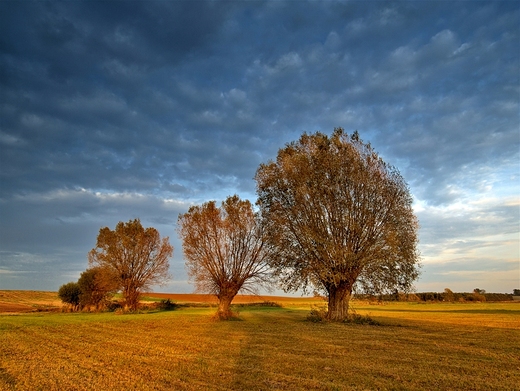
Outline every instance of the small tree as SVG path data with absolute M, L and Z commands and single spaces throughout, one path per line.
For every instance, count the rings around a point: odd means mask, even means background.
M 241 200 L 235 195 L 226 199 L 222 204 L 221 209 L 217 207 L 215 201 L 206 202 L 201 206 L 192 206 L 188 212 L 179 216 L 178 221 L 178 231 L 183 241 L 183 248 L 188 272 L 198 291 L 215 294 L 219 300 L 218 317 L 225 320 L 231 316 L 230 304 L 239 291 L 254 291 L 255 286 L 269 284 L 269 274 L 267 262 L 267 253 L 258 216 L 254 212 L 250 202 Z
M 473 292 L 472 296 L 475 301 L 486 301 L 486 299 L 484 295 L 486 291 L 483 289 L 475 288 L 473 291 Z
M 78 281 L 81 292 L 80 297 L 80 303 L 82 307 L 92 306 L 97 310 L 101 309 L 106 304 L 110 298 L 118 289 L 118 285 L 117 276 L 107 268 L 95 267 L 88 269 L 82 273 Z
M 455 296 L 452 290 L 448 288 L 445 288 L 444 293 L 444 301 L 450 302 L 454 302 L 455 300 Z
M 106 268 L 114 277 L 118 287 L 122 291 L 125 302 L 125 306 L 132 310 L 137 309 L 141 293 L 152 286 L 164 284 L 170 277 L 168 273 L 169 265 L 169 259 L 173 254 L 173 248 L 170 244 L 168 237 L 161 239 L 158 231 L 154 227 L 144 228 L 138 218 L 125 223 L 119 221 L 115 230 L 111 230 L 107 227 L 100 229 L 97 239 L 97 246 L 88 253 L 89 265 Z
M 348 315 L 349 302 L 354 288 L 369 293 L 409 291 L 418 275 L 419 254 L 416 248 L 418 224 L 412 209 L 412 199 L 408 186 L 396 168 L 384 162 L 369 144 L 363 143 L 356 131 L 350 138 L 338 127 L 330 138 L 321 133 L 303 134 L 298 142 L 291 143 L 279 151 L 276 161 L 261 165 L 256 174 L 258 200 L 269 245 L 276 249 L 270 262 L 277 272 L 286 290 L 294 290 L 311 285 L 328 296 L 328 320 L 344 320 Z
M 77 282 L 70 282 L 61 286 L 58 291 L 58 295 L 62 302 L 72 305 L 73 310 L 79 308 L 80 300 L 81 290 Z

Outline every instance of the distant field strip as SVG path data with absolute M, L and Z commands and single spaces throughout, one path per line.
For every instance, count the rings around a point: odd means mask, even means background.
M 56 292 L 36 291 L 0 290 L 0 313 L 28 312 L 41 310 L 62 308 L 62 304 Z M 307 306 L 311 304 L 323 304 L 322 299 L 311 297 L 297 297 L 277 296 L 255 295 L 237 295 L 233 301 L 233 304 L 239 304 L 260 303 L 268 301 L 281 304 L 302 305 Z M 143 295 L 143 302 L 150 300 L 165 300 L 169 299 L 174 302 L 183 304 L 192 303 L 205 303 L 213 305 L 217 305 L 218 301 L 215 295 L 201 294 L 183 294 L 161 293 L 147 293 Z
M 370 326 L 306 322 L 311 304 L 287 302 L 281 307 L 238 307 L 240 320 L 222 322 L 212 321 L 213 308 L 182 308 L 174 311 L 121 315 L 110 313 L 35 313 L 0 316 L 0 390 L 465 390 L 520 390 L 520 305 L 515 303 L 457 304 L 427 304 L 400 303 L 377 306 L 359 303 L 354 304 L 358 313 L 367 314 L 382 322 L 385 326 Z
M 426 322 L 431 324 L 435 323 L 446 326 L 452 325 L 457 326 L 475 326 L 495 328 L 506 328 L 520 330 L 520 303 L 509 302 L 460 304 L 458 303 L 394 303 L 377 306 L 353 301 L 353 307 L 358 309 L 360 313 L 367 314 L 375 318 L 384 317 L 387 322 L 399 322 L 406 319 L 407 324 Z
M 300 304 L 307 305 L 317 303 L 324 303 L 323 299 L 312 297 L 294 297 L 280 296 L 258 295 L 236 295 L 233 301 L 233 304 L 246 304 L 251 303 L 274 302 L 282 304 Z M 147 297 L 165 299 L 169 299 L 175 302 L 184 303 L 205 303 L 218 304 L 217 296 L 204 294 L 182 294 L 160 293 L 151 293 L 144 295 Z
M 30 291 L 8 290 L 0 290 L 0 313 L 13 312 L 28 312 L 38 310 L 44 310 L 52 308 L 60 308 L 62 304 L 61 300 L 57 297 L 57 292 Z

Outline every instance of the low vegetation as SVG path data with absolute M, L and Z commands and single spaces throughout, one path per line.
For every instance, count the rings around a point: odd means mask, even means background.
M 447 288 L 442 292 L 424 292 L 405 294 L 397 292 L 393 294 L 375 295 L 356 295 L 356 299 L 376 301 L 391 301 L 432 302 L 482 302 L 489 301 L 493 302 L 512 301 L 515 294 L 501 293 L 487 293 L 485 290 L 477 288 L 472 291 L 474 292 L 454 292 Z
M 173 311 L 153 311 L 120 315 L 110 313 L 35 313 L 0 316 L 0 390 L 246 390 L 426 390 L 517 390 L 520 383 L 520 303 L 443 303 L 399 302 L 378 304 L 353 300 L 352 306 L 359 316 L 372 319 L 380 324 L 375 326 L 363 322 L 337 323 L 324 322 L 314 323 L 307 320 L 311 305 L 324 305 L 322 300 L 302 298 L 268 299 L 281 305 L 247 305 L 235 306 L 239 313 L 238 321 L 216 322 L 211 319 L 214 308 L 179 306 Z M 169 298 L 164 296 L 148 302 L 160 303 Z

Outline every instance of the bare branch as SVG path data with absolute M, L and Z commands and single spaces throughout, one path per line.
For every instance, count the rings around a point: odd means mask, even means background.
M 253 291 L 259 286 L 269 286 L 271 282 L 271 275 L 267 260 L 268 252 L 263 240 L 263 234 L 258 217 L 254 212 L 250 202 L 241 200 L 235 195 L 226 199 L 218 209 L 213 200 L 200 206 L 192 206 L 188 212 L 179 216 L 178 232 L 183 241 L 183 247 L 187 270 L 198 291 L 215 294 L 219 300 L 219 316 L 226 319 L 230 314 L 229 305 L 236 294 L 241 291 Z

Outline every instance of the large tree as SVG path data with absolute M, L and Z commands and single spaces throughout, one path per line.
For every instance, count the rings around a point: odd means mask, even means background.
M 277 160 L 260 165 L 256 174 L 258 201 L 269 244 L 276 249 L 270 263 L 280 277 L 284 288 L 288 291 L 312 286 L 318 290 L 324 291 L 328 298 L 328 320 L 345 320 L 348 316 L 349 301 L 354 288 L 367 292 L 408 291 L 417 277 L 419 256 L 416 248 L 418 223 L 412 209 L 412 199 L 408 186 L 396 168 L 384 162 L 369 144 L 363 143 L 356 131 L 350 138 L 341 128 L 336 128 L 331 137 L 319 132 L 311 135 L 304 133 L 298 141 L 290 143 L 278 151 Z
M 215 294 L 219 301 L 219 305 L 217 314 L 220 319 L 228 319 L 231 315 L 230 304 L 239 291 L 254 291 L 260 285 L 265 285 L 269 283 L 269 270 L 267 264 L 267 253 L 258 216 L 253 210 L 252 204 L 247 200 L 241 200 L 235 195 L 226 199 L 218 209 L 214 200 L 199 206 L 192 206 L 187 213 L 179 215 L 178 222 L 178 231 L 183 241 L 183 247 L 187 270 L 190 277 L 195 284 L 197 291 Z
M 154 227 L 144 228 L 138 218 L 125 223 L 119 222 L 114 230 L 105 227 L 99 230 L 96 247 L 89 252 L 88 256 L 90 265 L 105 268 L 114 275 L 118 286 L 122 291 L 125 302 L 125 306 L 132 310 L 137 309 L 141 293 L 154 285 L 164 284 L 169 278 L 169 259 L 173 254 L 173 248 L 170 244 L 168 237 L 161 239 L 158 231 Z

